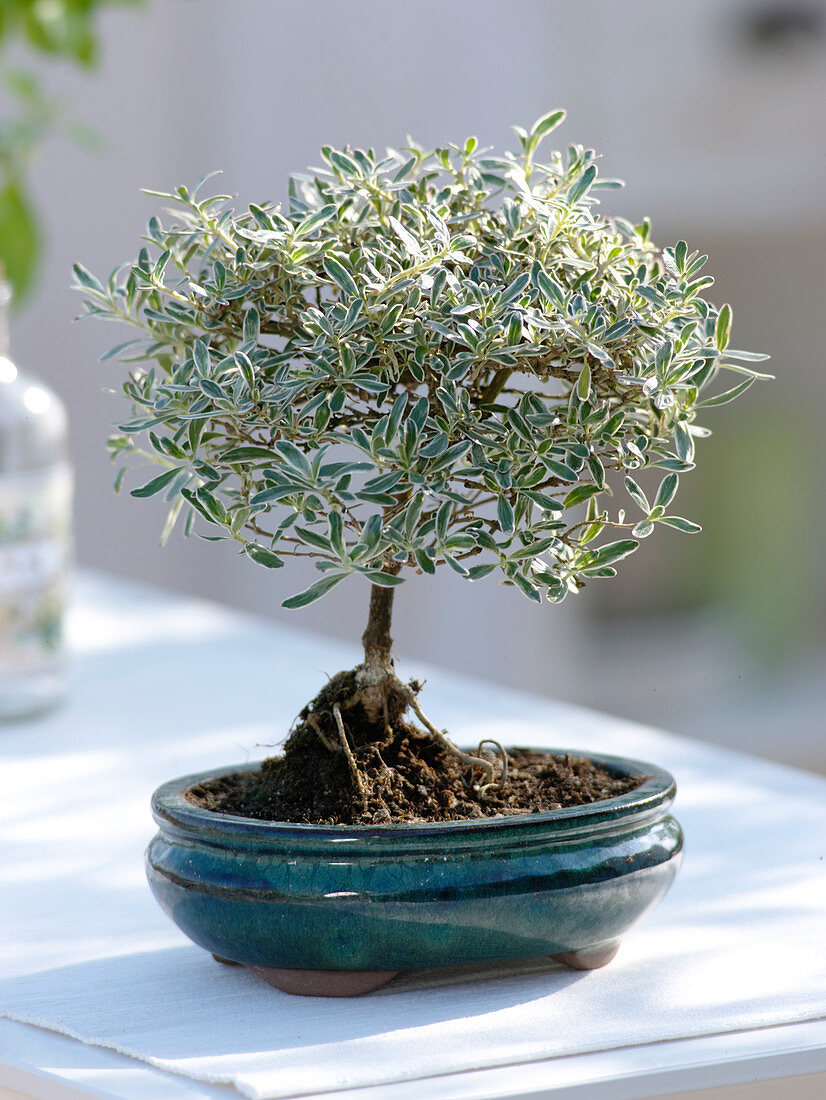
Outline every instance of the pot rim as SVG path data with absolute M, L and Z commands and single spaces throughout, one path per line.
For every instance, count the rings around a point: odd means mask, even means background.
M 423 840 L 456 835 L 477 838 L 540 832 L 560 837 L 610 830 L 621 822 L 627 828 L 630 818 L 638 825 L 664 816 L 676 794 L 676 783 L 672 775 L 662 767 L 635 759 L 574 749 L 533 747 L 533 751 L 578 755 L 604 765 L 620 775 L 646 776 L 644 782 L 632 791 L 593 803 L 554 810 L 497 817 L 462 819 L 453 821 L 339 825 L 270 821 L 222 813 L 197 806 L 184 797 L 184 792 L 199 783 L 256 769 L 262 761 L 231 765 L 179 777 L 165 782 L 153 793 L 151 805 L 153 817 L 164 832 L 170 829 L 222 844 L 232 840 L 280 842 L 292 838 L 300 845 L 307 842 L 346 842 Z

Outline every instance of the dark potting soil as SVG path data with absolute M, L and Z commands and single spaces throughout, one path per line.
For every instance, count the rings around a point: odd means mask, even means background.
M 190 789 L 185 797 L 200 807 L 223 813 L 265 820 L 320 824 L 368 824 L 447 821 L 533 813 L 592 803 L 634 790 L 645 778 L 617 776 L 588 758 L 519 748 L 508 750 L 506 776 L 501 752 L 488 741 L 471 755 L 490 761 L 494 768 L 493 784 L 481 766 L 466 762 L 441 740 L 410 723 L 402 700 L 390 705 L 387 725 L 370 724 L 360 705 L 353 705 L 353 672 L 335 676 L 301 716 L 301 722 L 285 743 L 283 756 L 267 758 L 259 769 L 206 782 Z M 346 752 L 332 707 L 336 699 L 347 743 Z
M 472 777 L 465 766 L 439 746 L 423 748 L 417 741 L 413 754 L 409 740 L 401 739 L 392 752 L 383 749 L 357 759 L 368 794 L 364 806 L 346 771 L 320 766 L 311 790 L 288 788 L 284 782 L 283 757 L 264 761 L 261 771 L 235 774 L 196 786 L 185 795 L 195 805 L 219 812 L 258 819 L 321 824 L 365 824 L 446 821 L 532 813 L 591 803 L 633 790 L 643 782 L 642 778 L 617 777 L 588 759 L 572 755 L 557 755 L 525 749 L 512 749 L 508 752 L 509 780 L 482 796 L 474 790 L 470 779 L 481 780 L 478 768 Z

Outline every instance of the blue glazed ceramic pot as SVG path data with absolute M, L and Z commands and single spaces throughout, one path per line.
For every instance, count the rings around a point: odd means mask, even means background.
M 361 826 L 321 826 L 261 821 L 200 809 L 183 796 L 193 785 L 260 766 L 254 763 L 174 779 L 156 790 L 151 806 L 160 830 L 147 850 L 147 872 L 152 891 L 168 915 L 188 937 L 221 960 L 251 966 L 269 980 L 274 972 L 365 972 L 387 976 L 402 970 L 552 954 L 577 967 L 592 968 L 610 960 L 623 933 L 661 900 L 674 878 L 680 862 L 683 832 L 669 811 L 676 789 L 672 776 L 659 767 L 623 758 L 579 753 L 607 766 L 614 774 L 647 776 L 638 789 L 597 803 L 536 814 L 429 824 Z

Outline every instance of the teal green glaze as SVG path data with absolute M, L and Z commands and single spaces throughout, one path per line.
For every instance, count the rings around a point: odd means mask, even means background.
M 616 773 L 648 776 L 637 790 L 599 803 L 538 814 L 432 824 L 362 826 L 318 826 L 253 820 L 200 809 L 184 799 L 184 792 L 197 783 L 259 766 L 251 763 L 173 780 L 156 790 L 151 807 L 160 830 L 147 850 L 147 873 L 154 895 L 174 922 L 196 943 L 219 956 L 245 964 L 281 968 L 336 970 L 399 970 L 570 952 L 589 953 L 615 941 L 662 898 L 677 872 L 682 848 L 682 830 L 668 811 L 676 792 L 673 778 L 664 770 L 642 762 L 588 753 Z

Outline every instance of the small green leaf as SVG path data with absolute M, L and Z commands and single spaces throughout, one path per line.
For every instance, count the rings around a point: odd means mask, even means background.
M 467 577 L 468 573 L 468 569 L 455 558 L 449 554 L 445 553 L 443 556 L 446 564 L 456 573 L 463 577 Z
M 587 460 L 587 464 L 592 477 L 597 487 L 602 491 L 605 487 L 605 470 L 602 462 L 597 456 L 591 455 Z
M 335 217 L 338 211 L 334 204 L 328 204 L 304 218 L 297 227 L 294 234 L 296 239 L 300 239 L 309 236 L 328 221 Z
M 580 177 L 569 189 L 566 198 L 568 205 L 573 206 L 581 200 L 587 193 L 596 179 L 597 169 L 595 165 L 591 164 L 583 173 Z
M 343 521 L 341 513 L 337 509 L 330 512 L 328 519 L 330 536 L 329 537 L 330 544 L 340 558 L 346 557 L 346 549 L 343 536 Z
M 212 380 L 207 378 L 201 378 L 198 383 L 199 387 L 204 394 L 214 400 L 228 400 L 228 394 L 216 383 Z
M 680 473 L 688 472 L 694 468 L 693 462 L 687 462 L 675 457 L 667 457 L 651 462 L 652 467 L 664 469 Z
M 229 449 L 220 455 L 220 461 L 232 464 L 254 462 L 268 461 L 272 463 L 277 457 L 274 451 L 267 448 L 249 445 Z
M 392 443 L 398 431 L 408 400 L 408 394 L 405 389 L 395 400 L 388 418 L 388 426 L 386 435 L 386 439 L 388 444 Z
M 552 536 L 532 543 L 518 550 L 508 552 L 508 561 L 520 561 L 526 558 L 535 558 L 546 550 L 556 541 Z
M 563 109 L 559 109 L 547 113 L 539 118 L 534 124 L 530 132 L 532 136 L 542 138 L 558 127 L 566 117 L 566 111 Z
M 426 458 L 433 458 L 437 457 L 447 450 L 449 443 L 448 436 L 444 433 L 440 433 L 427 444 L 419 449 L 419 456 Z
M 260 329 L 260 317 L 257 309 L 250 309 L 245 313 L 243 327 L 243 338 L 245 343 L 250 342 L 255 342 L 259 339 Z
M 153 270 L 153 279 L 157 282 L 161 282 L 167 264 L 171 255 L 170 249 L 165 249 L 160 255 L 156 261 Z
M 367 556 L 373 553 L 380 543 L 382 531 L 382 518 L 380 514 L 375 513 L 367 519 L 362 528 L 360 538 L 358 543 L 356 549 L 361 551 L 361 556 Z
M 715 338 L 717 347 L 720 351 L 724 351 L 727 347 L 729 342 L 732 322 L 732 310 L 730 304 L 724 304 L 720 309 L 717 319 L 715 330 Z
M 494 571 L 498 566 L 494 563 L 487 563 L 473 566 L 468 569 L 468 579 L 472 581 L 484 578 Z
M 440 268 L 433 277 L 433 281 L 430 292 L 430 297 L 431 303 L 435 304 L 440 298 L 444 290 L 447 280 L 447 273 L 444 268 Z
M 638 543 L 633 540 L 621 540 L 605 545 L 594 551 L 589 566 L 605 566 L 613 563 L 633 553 L 638 548 Z
M 432 575 L 436 572 L 435 564 L 428 554 L 423 550 L 417 549 L 414 553 L 414 557 L 419 567 L 424 573 Z
M 323 263 L 325 271 L 337 286 L 346 293 L 353 297 L 359 297 L 359 290 L 353 278 L 347 270 L 337 260 L 330 256 L 325 256 Z
M 692 462 L 694 455 L 694 441 L 685 423 L 681 421 L 676 424 L 674 432 L 674 437 L 677 454 L 680 460 L 684 462 Z
M 549 302 L 553 302 L 560 307 L 564 308 L 566 299 L 562 289 L 544 270 L 538 262 L 533 265 L 532 272 L 532 280 L 534 284 L 540 292 Z
M 244 546 L 244 553 L 254 562 L 267 568 L 282 568 L 285 562 L 280 558 L 271 550 L 254 543 L 249 543 Z
M 142 342 L 138 339 L 132 339 L 123 342 L 110 349 L 100 357 L 100 362 L 108 361 L 116 357 L 123 351 Z
M 657 349 L 655 359 L 655 369 L 658 378 L 664 379 L 673 357 L 673 343 L 669 340 L 665 340 Z
M 333 552 L 333 547 L 329 538 L 322 534 L 309 528 L 295 525 L 294 530 L 301 540 L 306 544 L 320 550 L 325 553 L 330 554 Z
M 437 511 L 435 527 L 437 537 L 441 543 L 446 538 L 452 510 L 452 502 L 448 500 L 442 503 Z
M 741 350 L 737 350 L 726 348 L 726 353 L 728 357 L 744 361 L 757 362 L 768 360 L 772 357 L 766 353 L 760 353 Z
M 417 431 L 421 431 L 424 426 L 426 420 L 429 412 L 429 403 L 427 397 L 422 397 L 418 400 L 409 414 L 407 422 L 415 424 Z
M 205 344 L 201 339 L 196 339 L 193 345 L 193 360 L 197 369 L 204 375 L 208 374 L 210 367 L 210 363 L 208 351 Z
M 686 533 L 699 533 L 702 529 L 700 525 L 681 517 L 675 516 L 667 516 L 658 521 L 663 523 L 680 531 Z
M 563 500 L 563 506 L 565 509 L 574 507 L 597 495 L 600 491 L 599 487 L 592 485 L 579 485 L 570 491 Z
M 397 575 L 389 574 L 379 570 L 366 570 L 362 573 L 374 586 L 385 588 L 391 588 L 399 585 L 403 582 L 403 578 Z
M 181 471 L 178 467 L 165 471 L 151 480 L 141 487 L 131 490 L 130 496 L 141 498 L 145 498 L 150 497 L 159 493 L 170 484 Z
M 582 367 L 576 385 L 576 391 L 579 398 L 583 401 L 587 401 L 590 395 L 591 389 L 591 373 L 589 364 L 585 362 Z
M 396 172 L 393 177 L 392 183 L 396 183 L 407 176 L 416 163 L 416 156 L 408 158 Z
M 200 501 L 209 517 L 215 522 L 222 524 L 226 522 L 227 516 L 226 508 L 221 501 L 210 492 L 207 488 L 202 486 L 194 491 L 194 496 Z
M 543 461 L 549 471 L 561 480 L 567 482 L 574 482 L 578 480 L 577 473 L 567 464 L 548 458 L 543 458 Z
M 83 265 L 76 262 L 73 266 L 73 271 L 76 280 L 81 288 L 93 290 L 103 293 L 104 289 L 99 280 Z M 0 211 L 2 208 L 2 199 L 0 199 Z
M 749 388 L 755 381 L 755 377 L 748 377 L 741 383 L 722 393 L 698 402 L 695 407 L 700 408 L 721 406 L 734 400 Z
M 328 573 L 305 590 L 283 601 L 281 606 L 288 609 L 297 609 L 311 604 L 325 595 L 349 574 L 345 573 Z
M 500 528 L 503 534 L 508 535 L 512 534 L 514 530 L 514 514 L 512 506 L 505 496 L 500 496 L 497 505 L 497 515 Z
M 313 475 L 309 462 L 303 452 L 294 444 L 288 440 L 279 440 L 276 444 L 276 448 L 291 466 L 309 478 Z
M 676 474 L 672 473 L 666 476 L 661 483 L 655 498 L 654 505 L 655 508 L 660 507 L 665 508 L 671 503 L 677 491 L 679 483 L 679 479 Z
M 521 574 L 517 572 L 513 575 L 512 580 L 522 593 L 534 602 L 541 603 L 541 592 L 534 584 Z
M 196 511 L 206 520 L 211 523 L 221 522 L 218 510 L 215 506 L 217 503 L 214 498 L 203 490 L 193 490 L 186 488 L 182 488 L 181 494 L 191 506 Z
M 292 485 L 274 486 L 260 491 L 251 498 L 250 503 L 252 506 L 256 506 L 279 501 L 295 494 L 301 490 Z
M 408 231 L 396 218 L 389 216 L 388 221 L 394 231 L 401 241 L 406 251 L 412 258 L 417 259 L 421 257 L 422 253 L 422 249 L 420 244 L 413 234 Z
M 560 512 L 564 509 L 562 502 L 544 493 L 532 490 L 520 490 L 520 494 L 530 500 L 539 507 L 545 511 Z

